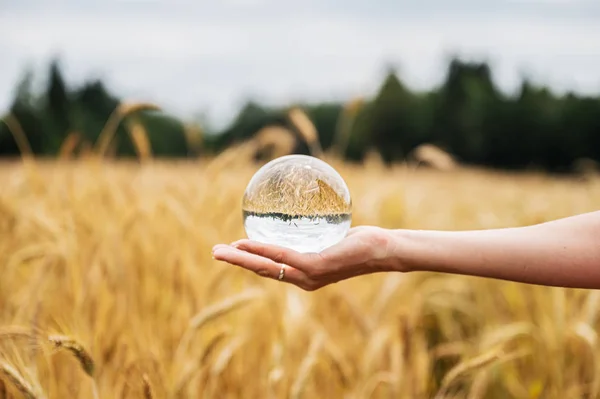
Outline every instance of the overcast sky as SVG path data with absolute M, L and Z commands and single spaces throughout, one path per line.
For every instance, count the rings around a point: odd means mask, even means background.
M 570 90 L 585 93 L 600 93 L 600 0 L 423 0 L 408 2 L 389 0 L 308 0 L 289 2 L 281 0 L 234 0 L 215 2 L 199 1 L 102 0 L 56 1 L 0 0 L 0 110 L 6 110 L 12 97 L 15 84 L 27 65 L 43 74 L 52 56 L 60 56 L 68 81 L 76 83 L 90 77 L 102 77 L 114 93 L 125 98 L 154 101 L 168 110 L 183 115 L 207 110 L 216 122 L 228 121 L 246 98 L 252 97 L 270 102 L 304 100 L 318 101 L 373 94 L 389 63 L 397 65 L 402 79 L 413 88 L 427 88 L 440 82 L 449 53 L 457 53 L 468 57 L 485 58 L 491 62 L 497 83 L 507 91 L 515 88 L 524 74 L 559 91 Z

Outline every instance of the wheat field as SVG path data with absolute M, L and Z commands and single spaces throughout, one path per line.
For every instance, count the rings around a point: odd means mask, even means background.
M 211 246 L 243 237 L 241 201 L 245 185 L 260 165 L 245 161 L 239 148 L 211 160 L 176 162 L 152 160 L 137 162 L 98 160 L 3 162 L 0 171 L 0 398 L 551 398 L 595 398 L 600 393 L 598 292 L 533 286 L 458 276 L 421 273 L 368 275 L 309 292 L 212 260 Z M 442 229 L 490 228 L 526 225 L 597 209 L 600 199 L 600 180 L 559 178 L 532 173 L 511 174 L 461 168 L 445 172 L 399 165 L 387 171 L 375 160 L 355 165 L 328 159 L 346 180 L 353 198 L 353 225 L 370 224 L 391 228 Z

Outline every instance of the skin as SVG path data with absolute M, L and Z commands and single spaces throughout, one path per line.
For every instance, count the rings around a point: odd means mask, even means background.
M 531 226 L 501 229 L 463 231 L 393 230 L 370 226 L 354 227 L 341 242 L 319 253 L 301 253 L 285 248 L 244 239 L 228 245 L 220 244 L 213 248 L 214 259 L 238 266 L 267 278 L 277 279 L 282 265 L 285 265 L 284 282 L 293 284 L 307 291 L 313 291 L 340 281 L 372 273 L 385 272 L 436 272 L 474 276 L 541 285 L 591 289 L 600 288 L 600 210 Z

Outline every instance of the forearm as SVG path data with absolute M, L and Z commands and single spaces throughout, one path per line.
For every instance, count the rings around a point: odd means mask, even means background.
M 528 227 L 459 232 L 398 230 L 392 232 L 392 257 L 396 262 L 392 268 L 396 267 L 401 270 L 441 272 L 493 278 L 536 284 L 584 288 L 600 288 L 600 211 Z

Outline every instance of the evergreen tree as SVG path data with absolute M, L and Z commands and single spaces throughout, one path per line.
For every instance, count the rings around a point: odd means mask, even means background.
M 70 115 L 70 100 L 67 86 L 63 77 L 58 60 L 53 60 L 50 65 L 47 87 L 45 95 L 45 99 L 47 103 L 45 108 L 46 132 L 44 139 L 44 152 L 49 154 L 57 152 L 64 139 L 69 133 L 71 128 Z
M 387 75 L 371 106 L 368 118 L 369 130 L 371 137 L 371 142 L 380 152 L 384 160 L 388 162 L 404 159 L 411 150 L 423 140 L 422 133 L 418 129 L 418 124 L 415 117 L 416 99 L 412 94 L 400 81 L 392 69 Z
M 436 106 L 433 138 L 439 144 L 447 148 L 465 162 L 481 162 L 485 151 L 485 138 L 487 121 L 491 114 L 491 108 L 499 103 L 499 96 L 493 84 L 489 67 L 486 63 L 474 64 L 464 63 L 454 58 L 450 63 L 446 80 L 440 90 Z

